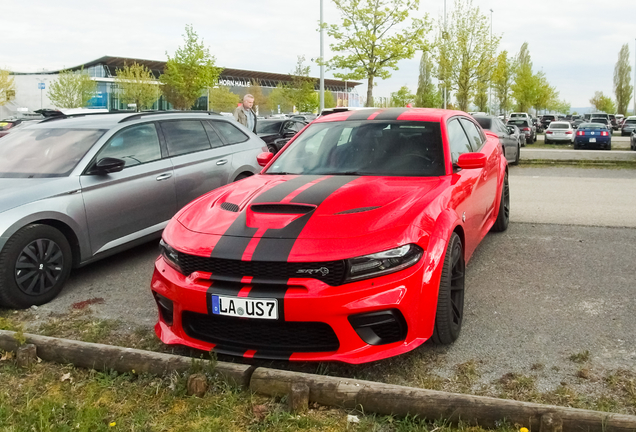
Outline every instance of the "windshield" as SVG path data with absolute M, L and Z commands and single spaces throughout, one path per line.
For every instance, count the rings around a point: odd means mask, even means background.
M 491 129 L 492 123 L 490 118 L 486 117 L 475 116 L 474 118 L 479 124 L 483 129 L 489 130 Z
M 584 123 L 579 126 L 579 129 L 605 129 L 606 127 L 606 125 L 597 123 Z
M 509 120 L 508 123 L 509 125 L 524 126 L 528 126 L 528 122 L 524 120 Z
M 363 121 L 326 122 L 310 125 L 274 163 L 265 174 L 341 175 L 412 176 L 440 176 L 445 174 L 444 155 L 439 122 L 386 121 Z
M 59 177 L 68 175 L 75 167 L 79 161 L 99 138 L 104 134 L 106 130 L 72 129 L 57 128 L 47 129 L 33 129 L 25 128 L 8 135 L 0 141 L 0 177 L 9 178 Z
M 636 119 L 632 120 L 627 120 L 626 119 L 625 124 L 636 124 Z
M 281 121 L 275 121 L 259 120 L 256 125 L 256 134 L 278 134 L 280 130 Z

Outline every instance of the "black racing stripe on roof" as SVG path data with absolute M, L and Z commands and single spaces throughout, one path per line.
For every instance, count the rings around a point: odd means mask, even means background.
M 393 108 L 389 109 L 386 109 L 380 112 L 374 119 L 375 120 L 397 120 L 400 115 L 409 110 L 411 110 L 408 108 Z
M 361 109 L 363 110 L 358 110 L 351 112 L 353 113 L 349 116 L 348 116 L 346 120 L 364 120 L 368 119 L 371 115 L 380 111 L 379 109 L 374 110 L 372 109 Z
M 256 247 L 252 259 L 254 261 L 273 261 L 284 262 L 288 261 L 289 255 L 297 239 L 314 212 L 311 212 L 300 217 L 281 229 L 270 229 L 266 231 Z M 312 204 L 318 206 L 326 199 L 337 190 L 346 184 L 358 178 L 357 176 L 335 176 L 324 180 L 308 188 L 295 197 L 291 202 L 297 203 Z

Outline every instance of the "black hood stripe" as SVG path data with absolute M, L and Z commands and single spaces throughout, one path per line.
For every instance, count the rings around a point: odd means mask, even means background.
M 284 262 L 288 261 L 289 255 L 297 239 L 314 212 L 311 212 L 300 217 L 281 229 L 271 229 L 267 230 L 256 247 L 251 259 L 254 261 L 273 261 Z M 348 183 L 359 178 L 356 176 L 335 176 L 324 180 L 314 185 L 302 192 L 290 202 L 297 203 L 310 204 L 318 206 L 337 190 Z
M 347 120 L 366 120 L 372 115 L 380 111 L 379 109 L 374 110 L 370 109 L 360 109 L 362 110 L 357 110 L 352 112 L 352 114 L 347 117 Z

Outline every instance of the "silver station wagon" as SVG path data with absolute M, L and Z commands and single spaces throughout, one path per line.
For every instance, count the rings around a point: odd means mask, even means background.
M 0 142 L 0 307 L 23 308 L 48 302 L 60 292 L 72 269 L 161 236 L 163 229 L 175 213 L 189 202 L 215 188 L 260 172 L 256 156 L 267 149 L 263 141 L 234 120 L 210 113 L 171 113 L 92 114 L 80 117 L 52 118 L 7 135 Z

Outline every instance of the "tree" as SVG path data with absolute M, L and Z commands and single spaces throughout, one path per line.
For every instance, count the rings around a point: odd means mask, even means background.
M 209 90 L 209 109 L 216 112 L 232 112 L 238 105 L 240 101 L 240 97 L 230 91 L 229 87 L 223 86 L 218 86 Z
M 473 7 L 472 0 L 456 0 L 448 25 L 440 32 L 435 42 L 436 50 L 436 58 L 439 65 L 440 79 L 445 87 L 455 89 L 455 95 L 459 109 L 467 112 L 469 102 L 476 92 L 477 82 L 489 81 L 493 65 L 494 53 L 501 37 L 490 37 L 488 18 L 480 12 L 479 7 Z
M 512 108 L 510 93 L 514 68 L 514 60 L 508 57 L 508 52 L 504 50 L 498 56 L 496 60 L 492 76 L 492 82 L 494 94 L 499 106 L 499 112 L 505 114 Z
M 332 108 L 337 106 L 336 101 L 332 92 L 328 90 L 324 92 L 324 107 L 327 108 Z
M 266 106 L 270 109 L 269 110 L 275 113 L 288 113 L 292 111 L 293 104 L 286 98 L 285 93 L 283 87 L 279 85 L 271 91 L 268 97 Z
M 397 70 L 399 60 L 412 58 L 417 50 L 425 47 L 424 37 L 430 29 L 427 15 L 422 19 L 413 18 L 407 23 L 410 13 L 419 10 L 419 0 L 333 0 L 342 15 L 342 24 L 326 26 L 328 35 L 337 41 L 329 46 L 336 53 L 343 53 L 334 56 L 326 63 L 330 70 L 347 69 L 350 73 L 335 73 L 333 76 L 344 79 L 368 79 L 366 106 L 373 106 L 373 88 L 375 78 L 386 79 L 391 76 L 390 70 Z
M 247 89 L 247 93 L 252 95 L 254 98 L 254 110 L 256 111 L 258 107 L 262 108 L 266 108 L 267 104 L 267 97 L 263 93 L 262 88 L 259 82 L 252 80 L 251 85 Z
M 290 75 L 290 83 L 283 86 L 283 92 L 286 99 L 301 112 L 312 112 L 318 107 L 315 101 L 316 99 L 315 92 L 316 79 L 309 77 L 310 66 L 304 66 L 305 56 L 298 56 L 295 70 Z M 318 103 L 319 106 L 319 98 Z
M 631 77 L 630 54 L 628 44 L 624 44 L 620 50 L 617 62 L 615 66 L 613 82 L 614 86 L 614 91 L 616 99 L 616 103 L 617 113 L 626 113 L 630 101 L 632 96 L 633 86 L 630 85 Z
M 179 46 L 172 58 L 166 53 L 168 60 L 160 80 L 164 85 L 163 92 L 167 100 L 177 109 L 189 109 L 201 95 L 204 89 L 213 87 L 216 83 L 222 69 L 215 67 L 215 58 L 211 56 L 208 49 L 199 38 L 191 25 L 186 25 L 185 43 L 184 47 Z
M 443 104 L 439 92 L 433 83 L 432 78 L 434 71 L 434 67 L 432 62 L 429 57 L 427 52 L 423 52 L 421 60 L 418 81 L 418 86 L 414 100 L 416 107 L 425 107 L 438 108 Z
M 3 106 L 15 97 L 15 90 L 14 79 L 10 75 L 9 71 L 0 69 L 0 106 Z
M 141 65 L 135 62 L 132 66 L 124 65 L 123 69 L 116 69 L 115 83 L 117 84 L 119 99 L 125 103 L 134 103 L 136 106 L 136 111 L 140 111 L 151 106 L 159 97 L 159 84 L 157 83 L 153 74 L 145 65 Z
M 83 67 L 80 71 L 72 72 L 74 71 L 64 70 L 59 73 L 57 80 L 50 85 L 48 93 L 48 97 L 55 106 L 62 108 L 75 108 L 84 107 L 93 96 L 96 90 L 97 83 L 90 78 L 87 73 L 83 73 Z
M 516 109 L 520 112 L 527 112 L 533 105 L 536 98 L 536 88 L 537 80 L 532 71 L 532 62 L 528 47 L 528 43 L 524 41 L 515 62 L 514 81 L 511 85 L 512 94 L 516 101 Z
M 396 92 L 391 92 L 391 98 L 390 105 L 393 107 L 406 107 L 406 105 L 414 102 L 415 96 L 408 88 L 407 86 L 403 86 Z
M 594 106 L 596 110 L 601 111 L 607 113 L 615 113 L 615 106 L 611 98 L 602 94 L 604 93 L 600 91 L 596 91 L 593 98 L 590 99 L 590 103 Z
M 534 98 L 532 103 L 537 113 L 542 109 L 548 109 L 560 112 L 563 112 L 558 109 L 560 107 L 558 98 L 559 94 L 554 87 L 551 86 L 547 80 L 543 72 L 539 72 L 533 76 Z M 569 112 L 569 105 L 568 110 Z

